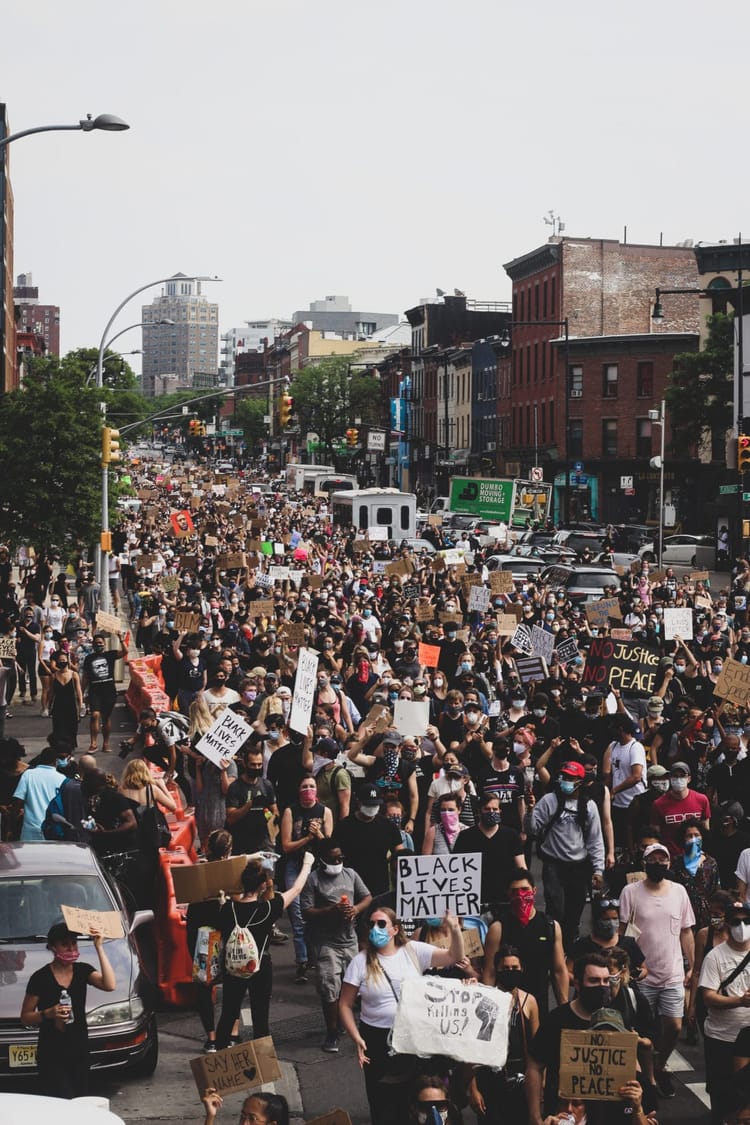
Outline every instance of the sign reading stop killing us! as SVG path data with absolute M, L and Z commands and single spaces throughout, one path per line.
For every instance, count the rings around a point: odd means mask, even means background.
M 399 856 L 397 862 L 397 914 L 399 918 L 418 919 L 443 916 L 447 911 L 457 916 L 476 915 L 480 913 L 482 855 L 477 853 L 424 856 Z

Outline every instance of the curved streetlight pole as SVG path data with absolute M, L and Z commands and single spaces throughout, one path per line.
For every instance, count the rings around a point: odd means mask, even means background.
M 0 139 L 0 150 L 12 142 L 29 135 L 52 131 L 79 131 L 90 132 L 95 130 L 110 131 L 124 131 L 130 128 L 129 124 L 115 115 L 107 114 L 102 114 L 93 119 L 90 114 L 76 124 L 62 125 L 47 125 L 29 128 L 9 135 Z

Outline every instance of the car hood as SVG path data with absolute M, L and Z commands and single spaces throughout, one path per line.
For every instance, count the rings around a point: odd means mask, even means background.
M 0 950 L 0 1027 L 7 1021 L 19 1020 L 22 1005 L 28 981 L 34 972 L 50 963 L 51 955 L 44 941 L 32 943 L 2 943 Z M 104 947 L 115 974 L 116 986 L 113 992 L 105 993 L 95 989 L 89 990 L 87 996 L 87 1012 L 107 1002 L 112 1003 L 128 999 L 134 987 L 139 971 L 137 956 L 126 938 L 105 940 Z M 79 944 L 81 961 L 92 964 L 98 969 L 98 959 L 93 943 L 83 940 Z

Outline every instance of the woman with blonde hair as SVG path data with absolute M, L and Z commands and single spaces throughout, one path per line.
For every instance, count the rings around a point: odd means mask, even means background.
M 237 767 L 234 761 L 223 761 L 220 768 L 194 748 L 214 721 L 208 702 L 200 694 L 190 705 L 188 734 L 191 745 L 189 756 L 188 770 L 191 780 L 198 836 L 205 852 L 208 838 L 213 831 L 224 826 L 226 815 L 225 797 L 230 784 L 237 778 Z
M 138 805 L 145 806 L 153 801 L 170 812 L 176 812 L 177 804 L 162 780 L 155 777 L 143 759 L 133 759 L 125 768 L 118 787 L 120 793 Z

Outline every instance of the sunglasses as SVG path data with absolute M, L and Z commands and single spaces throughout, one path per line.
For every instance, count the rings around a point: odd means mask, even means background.
M 612 908 L 619 909 L 619 899 L 600 899 L 598 902 L 598 907 L 601 909 L 608 909 Z
M 376 927 L 380 929 L 385 929 L 389 924 L 387 919 L 371 919 L 371 924 Z

